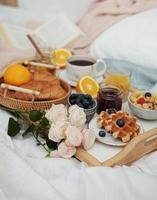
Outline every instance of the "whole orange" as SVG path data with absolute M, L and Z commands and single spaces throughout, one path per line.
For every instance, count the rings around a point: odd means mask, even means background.
M 8 66 L 4 73 L 4 81 L 5 83 L 17 86 L 19 86 L 28 82 L 31 80 L 31 74 L 28 69 L 21 64 L 15 64 Z

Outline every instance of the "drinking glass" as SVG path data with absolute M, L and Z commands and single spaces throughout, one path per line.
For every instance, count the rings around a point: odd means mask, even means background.
M 115 86 L 120 89 L 123 93 L 123 99 L 126 100 L 128 96 L 131 86 L 131 71 L 122 71 L 118 72 L 112 69 L 108 68 L 105 75 L 105 83 L 106 85 L 110 85 L 111 87 L 111 85 Z

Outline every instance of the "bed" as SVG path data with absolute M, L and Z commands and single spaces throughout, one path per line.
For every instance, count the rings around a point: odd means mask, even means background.
M 75 200 L 93 200 L 97 199 L 112 200 L 114 199 L 119 200 L 149 200 L 156 200 L 157 196 L 157 152 L 154 152 L 133 163 L 130 167 L 126 166 L 117 166 L 113 168 L 107 167 L 88 167 L 85 163 L 81 163 L 75 159 L 66 160 L 62 159 L 54 159 L 45 157 L 45 153 L 41 148 L 36 146 L 33 138 L 29 137 L 23 140 L 21 136 L 16 136 L 13 140 L 6 134 L 7 130 L 7 123 L 10 115 L 4 111 L 0 110 L 0 191 L 0 200 L 46 200 L 53 199 L 58 200 L 62 199 Z M 46 2 L 41 2 L 41 6 L 35 7 L 40 4 L 37 0 L 32 1 L 24 0 L 20 0 L 19 3 L 20 8 L 9 8 L 4 6 L 0 6 L 0 19 L 7 22 L 23 24 L 24 21 L 34 17 L 36 20 L 39 16 L 42 18 L 41 13 Z M 46 0 L 55 10 L 53 14 L 59 10 L 61 5 L 61 11 L 64 10 L 72 17 L 75 22 L 79 17 L 85 10 L 90 1 L 65 0 L 56 1 L 58 0 Z M 89 152 L 101 161 L 105 160 L 119 152 L 120 148 L 112 148 L 99 143 L 97 143 Z M 157 121 L 148 122 L 140 120 L 145 130 L 156 127 Z M 98 48 L 100 41 L 93 43 L 92 50 L 91 50 L 94 57 L 102 57 L 94 49 L 94 44 Z M 53 12 L 49 9 L 47 16 L 43 17 L 43 21 Z M 21 16 L 16 22 L 14 16 Z M 71 5 L 76 6 L 75 11 L 70 7 Z M 34 7 L 37 8 L 37 14 L 34 13 Z M 124 108 L 128 110 L 127 104 L 124 104 Z M 82 5 L 82 8 L 77 9 L 78 5 Z M 114 62 L 109 63 L 114 66 Z M 113 58 L 113 53 L 110 57 Z M 55 3 L 55 9 L 53 6 Z

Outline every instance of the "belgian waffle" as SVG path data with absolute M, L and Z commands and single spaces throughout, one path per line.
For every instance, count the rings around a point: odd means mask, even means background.
M 134 137 L 138 135 L 140 131 L 140 127 L 137 123 L 137 121 L 135 117 L 129 116 L 130 115 L 126 112 L 118 111 L 117 113 L 111 114 L 110 115 L 106 112 L 102 111 L 104 112 L 101 112 L 98 118 L 98 125 L 100 128 L 104 128 L 107 132 L 111 133 L 114 138 L 118 138 L 122 140 L 124 142 L 128 142 Z M 122 119 L 123 119 L 124 123 L 125 122 L 123 126 L 121 128 L 117 123 L 117 121 Z

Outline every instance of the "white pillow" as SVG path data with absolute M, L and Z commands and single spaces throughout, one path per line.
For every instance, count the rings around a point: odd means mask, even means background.
M 157 68 L 157 8 L 152 9 L 139 14 L 126 18 L 113 26 L 109 29 L 103 32 L 94 42 L 91 47 L 91 53 L 94 57 L 109 58 L 119 59 L 129 61 L 135 63 L 139 65 L 147 66 L 153 68 Z

